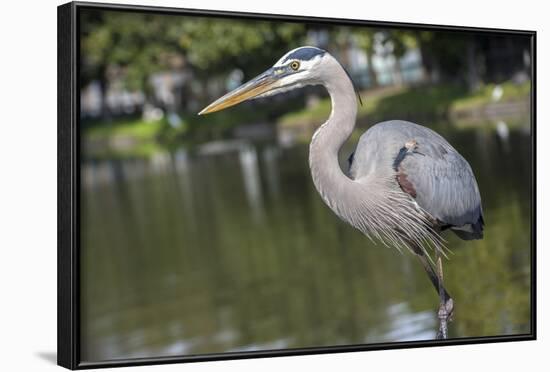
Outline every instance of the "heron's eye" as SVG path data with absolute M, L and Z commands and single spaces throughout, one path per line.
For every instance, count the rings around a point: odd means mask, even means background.
M 290 67 L 295 71 L 299 69 L 300 65 L 301 64 L 297 61 L 293 61 L 292 63 L 291 61 Z

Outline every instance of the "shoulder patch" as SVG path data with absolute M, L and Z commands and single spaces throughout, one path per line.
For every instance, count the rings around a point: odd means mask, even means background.
M 414 198 L 416 198 L 417 194 L 415 189 L 413 185 L 408 179 L 406 174 L 401 172 L 400 172 L 396 175 L 396 179 L 401 189 L 408 194 Z
M 401 163 L 404 159 L 408 152 L 407 148 L 406 147 L 402 147 L 394 160 L 393 165 L 393 170 L 397 172 Z

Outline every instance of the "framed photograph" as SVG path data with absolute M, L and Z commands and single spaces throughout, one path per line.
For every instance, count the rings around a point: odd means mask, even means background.
M 528 340 L 536 339 L 535 294 L 535 86 L 536 32 L 372 21 L 245 13 L 73 2 L 58 7 L 58 364 L 73 369 L 242 358 Z

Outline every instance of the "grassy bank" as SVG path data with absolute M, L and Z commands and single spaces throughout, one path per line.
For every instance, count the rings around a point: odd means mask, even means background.
M 235 128 L 241 125 L 257 123 L 274 123 L 281 112 L 295 111 L 303 107 L 303 99 L 297 100 L 275 100 L 267 104 L 261 104 L 261 109 L 256 105 L 242 105 L 211 115 L 199 116 L 196 112 L 180 113 L 176 122 L 171 124 L 166 115 L 158 120 L 145 120 L 138 116 L 130 117 L 121 119 L 117 118 L 106 121 L 88 121 L 83 123 L 83 137 L 89 154 L 96 156 L 115 155 L 129 155 L 133 152 L 137 155 L 144 155 L 154 148 L 151 144 L 160 145 L 165 147 L 178 146 L 184 143 L 190 145 L 228 138 L 232 136 Z
M 268 104 L 261 104 L 261 109 L 253 105 L 243 105 L 211 115 L 199 116 L 194 113 L 182 114 L 179 119 L 177 125 L 169 123 L 166 116 L 159 120 L 146 121 L 139 117 L 112 120 L 108 122 L 92 122 L 84 124 L 84 133 L 86 153 L 96 157 L 110 157 L 147 156 L 163 148 L 180 145 L 183 143 L 194 144 L 231 137 L 233 130 L 237 125 L 266 122 L 271 123 L 275 122 L 280 129 L 298 132 L 309 138 L 311 130 L 328 117 L 331 107 L 330 98 L 323 98 L 305 108 L 302 100 L 273 100 Z M 358 124 L 363 125 L 393 119 L 400 119 L 422 122 L 452 118 L 453 123 L 460 123 L 459 117 L 468 116 L 476 123 L 476 117 L 483 114 L 483 108 L 497 105 L 494 98 L 498 95 L 498 106 L 510 102 L 527 102 L 530 91 L 530 83 L 516 84 L 508 82 L 497 86 L 493 84 L 484 85 L 474 92 L 469 92 L 464 87 L 449 85 L 413 87 L 387 87 L 361 92 L 363 103 L 358 110 Z M 465 128 L 469 125 L 456 124 L 456 128 Z M 282 116 L 278 114 L 282 112 L 289 112 Z
M 529 98 L 531 86 L 530 82 L 519 84 L 515 84 L 511 82 L 507 82 L 497 86 L 496 84 L 487 84 L 482 86 L 477 90 L 475 92 L 469 93 L 455 100 L 449 109 L 454 112 L 465 110 L 475 109 L 492 103 L 496 100 L 492 95 L 500 89 L 501 95 L 497 102 L 510 102 Z
M 222 112 L 207 117 L 194 114 L 181 114 L 176 124 L 170 124 L 166 116 L 156 120 L 145 120 L 140 117 L 133 117 L 121 119 L 114 119 L 107 121 L 92 121 L 84 124 L 83 135 L 86 154 L 95 158 L 114 157 L 141 157 L 148 156 L 160 149 L 178 146 L 184 143 L 191 145 L 217 139 L 228 137 L 232 129 L 239 123 L 255 122 L 260 119 L 258 113 L 246 108 Z
M 358 122 L 375 122 L 392 119 L 416 120 L 433 119 L 444 119 L 468 110 L 475 110 L 495 103 L 493 96 L 496 85 L 488 84 L 473 92 L 467 91 L 464 87 L 450 85 L 410 87 L 365 91 L 361 93 L 363 104 L 358 111 Z M 330 99 L 326 98 L 319 101 L 316 105 L 284 115 L 279 119 L 278 124 L 283 128 L 291 128 L 297 126 L 316 124 L 326 120 L 330 112 Z M 498 103 L 528 100 L 530 89 L 530 83 L 518 84 L 507 82 L 501 85 L 496 89 L 501 92 Z

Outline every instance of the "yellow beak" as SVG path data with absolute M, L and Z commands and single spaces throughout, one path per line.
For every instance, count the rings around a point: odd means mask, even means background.
M 275 78 L 274 69 L 269 69 L 255 78 L 226 94 L 209 105 L 197 114 L 200 115 L 216 112 L 235 105 L 242 102 L 256 97 L 271 90 L 276 87 L 276 82 L 279 80 Z

